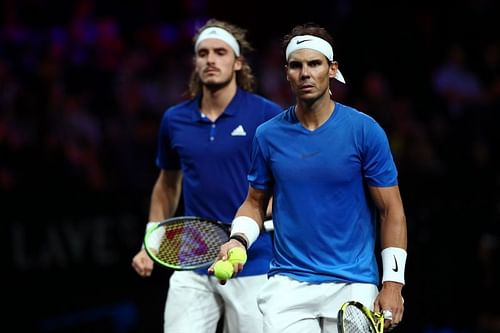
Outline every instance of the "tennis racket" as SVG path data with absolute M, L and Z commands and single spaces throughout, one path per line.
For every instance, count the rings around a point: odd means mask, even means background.
M 144 240 L 144 246 L 147 253 L 155 262 L 165 267 L 175 270 L 191 270 L 209 267 L 214 261 L 220 249 L 220 246 L 229 240 L 230 232 L 230 224 L 225 224 L 219 221 L 193 216 L 183 216 L 170 218 L 153 226 L 147 230 Z M 265 230 L 269 231 L 273 229 L 272 221 L 267 221 L 264 225 Z
M 384 333 L 384 316 L 380 313 L 374 312 L 360 302 L 354 301 L 349 301 L 342 305 L 338 313 L 338 333 Z

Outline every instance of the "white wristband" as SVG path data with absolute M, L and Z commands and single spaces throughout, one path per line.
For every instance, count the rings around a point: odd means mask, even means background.
M 382 284 L 386 281 L 392 281 L 400 283 L 404 285 L 405 283 L 404 276 L 407 253 L 404 249 L 395 247 L 389 247 L 382 250 L 381 254 L 382 260 L 383 271 Z
M 231 236 L 237 234 L 241 234 L 245 236 L 248 240 L 247 249 L 253 244 L 258 237 L 260 233 L 260 229 L 256 221 L 250 217 L 244 216 L 238 216 L 232 221 L 231 230 Z
M 146 230 L 145 228 L 146 234 L 148 230 L 152 227 L 153 227 L 159 223 L 160 222 L 148 222 L 146 226 Z M 142 251 L 143 250 L 145 249 L 144 242 L 143 242 L 141 246 Z

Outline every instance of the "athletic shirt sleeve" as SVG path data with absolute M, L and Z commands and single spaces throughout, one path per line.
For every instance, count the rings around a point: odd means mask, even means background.
M 389 142 L 386 134 L 382 127 L 373 119 L 368 117 L 364 123 L 363 130 L 363 150 L 362 154 L 363 162 L 363 172 L 368 185 L 379 187 L 386 187 L 393 186 L 398 184 L 397 177 L 397 170 L 393 158 Z
M 251 187 L 261 190 L 266 190 L 272 186 L 272 181 L 270 169 L 268 167 L 264 153 L 259 142 L 258 136 L 259 130 L 258 128 L 256 134 L 253 140 L 252 151 L 252 161 L 250 170 L 247 178 Z

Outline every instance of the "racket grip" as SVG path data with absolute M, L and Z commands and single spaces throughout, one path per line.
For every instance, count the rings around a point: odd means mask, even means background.
M 264 220 L 263 224 L 264 226 L 264 230 L 268 232 L 273 231 L 274 231 L 274 227 L 273 220 L 271 219 L 267 220 Z

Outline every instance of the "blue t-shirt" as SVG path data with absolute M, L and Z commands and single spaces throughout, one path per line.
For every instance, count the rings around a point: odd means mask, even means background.
M 263 190 L 273 189 L 273 215 L 275 243 L 274 254 L 269 275 L 282 274 L 297 280 L 311 283 L 334 282 L 344 282 L 379 283 L 378 269 L 374 249 L 376 237 L 376 209 L 369 196 L 367 186 L 385 187 L 397 185 L 397 172 L 385 132 L 372 117 L 336 102 L 333 114 L 323 125 L 313 131 L 306 129 L 296 118 L 294 106 L 259 127 L 254 140 L 251 172 L 248 178 L 252 187 Z
M 256 129 L 260 124 L 282 112 L 282 107 L 260 96 L 238 89 L 237 93 L 219 118 L 213 122 L 202 114 L 199 109 L 200 101 L 199 96 L 171 107 L 164 113 L 160 128 L 156 163 L 159 168 L 169 170 L 181 169 L 183 174 L 182 188 L 183 192 L 184 215 L 197 216 L 214 219 L 230 224 L 237 210 L 246 197 L 248 189 L 247 176 L 251 161 L 251 148 Z M 241 276 L 267 273 L 272 252 L 272 246 L 269 234 L 263 233 L 249 251 L 244 271 L 238 275 Z M 197 272 L 207 273 L 205 269 Z

